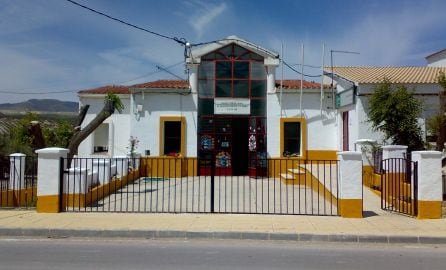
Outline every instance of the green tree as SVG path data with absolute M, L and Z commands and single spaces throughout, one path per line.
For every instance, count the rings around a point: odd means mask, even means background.
M 436 136 L 436 150 L 441 151 L 443 150 L 446 139 L 446 76 L 444 72 L 440 72 L 437 78 L 437 83 L 442 87 L 443 91 L 440 91 L 439 94 L 440 109 L 439 113 L 431 118 L 428 123 L 430 130 L 430 132 Z
M 32 145 L 33 141 L 33 135 L 29 131 L 28 126 L 31 122 L 40 120 L 37 114 L 29 112 L 27 112 L 24 116 L 19 122 L 17 126 L 11 130 L 11 134 L 10 139 L 8 142 L 7 149 L 8 154 L 16 152 L 23 153 L 29 155 L 33 155 L 33 150 L 34 150 Z
M 47 146 L 54 146 L 58 147 L 67 148 L 71 139 L 73 135 L 73 128 L 72 124 L 68 121 L 64 120 L 59 120 L 61 121 L 58 121 L 54 128 L 44 128 L 43 131 L 45 139 Z
M 409 151 L 418 150 L 423 148 L 422 132 L 417 120 L 421 113 L 422 109 L 422 102 L 414 97 L 414 91 L 410 91 L 403 85 L 392 85 L 388 79 L 384 79 L 382 83 L 378 84 L 375 88 L 369 102 L 370 109 L 369 114 L 369 120 L 374 130 L 383 132 L 386 140 L 391 140 L 392 143 L 408 146 Z
M 60 121 L 55 124 L 48 125 L 40 123 L 38 115 L 31 113 L 27 113 L 20 121 L 17 127 L 12 131 L 13 139 L 5 138 L 0 138 L 0 146 L 4 144 L 6 145 L 4 152 L 20 152 L 28 155 L 32 155 L 34 150 L 46 147 L 54 146 L 66 148 L 70 150 L 68 157 L 71 158 L 77 153 L 79 144 L 94 131 L 99 125 L 116 111 L 121 113 L 124 108 L 123 103 L 116 94 L 108 93 L 104 100 L 104 106 L 97 116 L 81 130 L 81 125 L 85 118 L 90 105 L 86 105 L 82 107 L 74 125 L 67 121 Z
M 78 152 L 78 148 L 81 142 L 84 140 L 102 123 L 116 111 L 121 113 L 124 108 L 124 106 L 120 98 L 116 94 L 108 93 L 104 100 L 104 106 L 101 111 L 97 114 L 95 118 L 90 121 L 83 129 L 80 128 L 82 123 L 89 108 L 89 105 L 86 105 L 81 108 L 81 111 L 75 124 L 73 134 L 68 145 L 69 152 L 68 157 L 70 159 Z

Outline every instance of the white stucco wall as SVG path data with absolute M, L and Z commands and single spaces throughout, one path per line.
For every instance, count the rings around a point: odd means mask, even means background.
M 181 116 L 185 117 L 186 123 L 186 157 L 197 157 L 197 94 L 181 94 L 177 93 L 161 94 L 144 93 L 144 98 L 141 93 L 134 93 L 133 96 L 134 101 L 132 105 L 135 109 L 137 105 L 142 105 L 142 112 L 137 113 L 133 112 L 130 117 L 131 126 L 130 128 L 132 136 L 136 136 L 140 141 L 139 151 L 144 154 L 145 150 L 150 150 L 151 156 L 159 156 L 160 147 L 159 143 L 160 117 L 171 116 Z
M 371 125 L 368 121 L 368 102 L 376 84 L 360 84 L 357 89 L 356 104 L 339 109 L 338 122 L 338 132 L 339 136 L 338 141 L 338 147 L 342 150 L 342 111 L 349 111 L 349 150 L 354 150 L 354 143 L 360 139 L 371 139 L 375 140 L 379 143 L 382 143 L 384 138 L 383 134 L 372 130 Z M 415 89 L 416 93 L 415 96 L 423 102 L 423 110 L 420 116 L 419 121 L 422 130 L 425 135 L 426 128 L 425 124 L 427 120 L 439 111 L 439 100 L 437 95 L 441 88 L 438 84 L 406 84 L 405 86 L 410 90 Z M 345 81 L 338 81 L 338 92 L 351 87 L 352 83 Z
M 128 145 L 128 140 L 130 136 L 130 96 L 119 96 L 124 105 L 124 110 L 120 115 L 117 111 L 103 122 L 109 125 L 109 142 L 108 147 L 109 149 L 108 156 L 125 155 L 128 151 L 127 147 Z M 104 96 L 97 95 L 99 96 L 80 97 L 80 105 L 84 105 L 89 104 L 90 106 L 89 110 L 82 125 L 82 128 L 86 126 L 100 111 L 103 108 Z M 93 153 L 94 139 L 94 132 L 81 143 L 78 149 L 78 157 L 88 157 Z
M 307 123 L 307 150 L 338 150 L 337 143 L 337 139 L 338 133 L 335 113 L 327 113 L 327 110 L 323 109 L 321 114 L 320 105 L 320 92 L 313 90 L 312 92 L 304 91 L 302 98 L 302 114 Z M 285 92 L 282 95 L 282 115 L 281 117 L 280 92 L 270 93 L 267 96 L 267 149 L 270 157 L 280 157 L 280 118 L 295 117 L 301 117 L 301 113 L 299 109 L 300 97 L 299 91 Z

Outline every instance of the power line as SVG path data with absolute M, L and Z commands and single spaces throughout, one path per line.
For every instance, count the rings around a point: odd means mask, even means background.
M 37 92 L 16 92 L 16 91 L 21 89 L 16 89 L 0 90 L 0 93 L 8 94 L 23 95 L 30 95 L 51 94 L 58 94 L 63 93 L 78 92 L 80 87 L 76 89 L 66 90 L 57 91 Z M 176 63 L 168 66 L 163 69 L 165 70 L 160 70 L 156 65 L 157 69 L 153 71 L 137 77 L 129 80 L 113 83 L 115 85 L 120 85 L 133 81 L 147 77 L 148 77 L 161 72 L 164 71 L 166 72 L 167 70 L 177 66 L 185 62 L 183 61 Z M 35 91 L 42 89 L 42 88 L 35 89 L 31 88 L 25 88 L 21 90 L 27 89 L 25 90 L 37 90 Z M 110 83 L 108 82 L 103 82 L 106 83 Z M 104 84 L 102 83 L 97 83 L 100 84 Z
M 163 71 L 181 80 L 185 80 L 185 79 L 179 76 L 168 70 L 168 69 L 158 65 L 156 67 L 161 71 Z
M 293 71 L 300 75 L 302 75 L 306 77 L 317 78 L 321 77 L 321 75 L 310 75 L 302 73 L 297 70 L 288 64 L 284 61 L 282 59 L 282 63 L 287 67 Z
M 118 83 L 116 84 L 123 84 L 140 79 L 162 72 L 161 71 L 156 65 L 157 69 L 158 70 L 155 70 L 146 74 L 140 76 L 133 79 L 132 79 Z M 162 67 L 167 71 L 169 69 L 170 69 L 184 63 L 184 61 L 180 61 L 180 62 L 170 65 L 166 67 Z
M 320 69 L 321 67 L 322 66 L 317 66 L 305 64 L 303 66 L 306 67 Z M 303 65 L 301 64 L 298 63 L 294 64 L 290 64 L 290 66 L 301 66 Z
M 184 46 L 185 46 L 187 42 L 184 38 L 171 37 L 163 34 L 158 33 L 153 31 L 136 25 L 122 20 L 112 16 L 99 11 L 81 4 L 76 2 L 72 0 L 65 0 L 73 4 L 88 10 L 99 15 L 103 16 L 107 18 L 123 24 L 142 31 L 167 39 L 172 40 Z

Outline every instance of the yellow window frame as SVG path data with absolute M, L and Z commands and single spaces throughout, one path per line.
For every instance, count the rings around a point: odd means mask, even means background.
M 291 117 L 289 118 L 280 118 L 280 157 L 283 158 L 287 158 L 304 159 L 306 158 L 307 142 L 307 126 L 306 119 L 301 117 Z M 300 156 L 296 157 L 291 157 L 285 156 L 283 155 L 284 151 L 284 124 L 288 122 L 299 122 L 301 127 L 301 143 Z
M 165 122 L 181 122 L 181 139 L 180 156 L 183 157 L 185 156 L 186 140 L 186 120 L 184 116 L 161 116 L 160 118 L 159 139 L 160 145 L 159 143 L 160 156 L 164 155 L 164 127 Z

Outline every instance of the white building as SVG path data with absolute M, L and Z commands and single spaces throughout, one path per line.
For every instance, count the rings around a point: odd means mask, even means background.
M 130 136 L 136 137 L 139 141 L 138 150 L 143 155 L 154 157 L 177 156 L 194 158 L 216 156 L 224 157 L 231 164 L 217 164 L 217 166 L 227 166 L 228 174 L 246 174 L 248 170 L 248 160 L 260 157 L 308 159 L 335 159 L 338 148 L 337 121 L 335 111 L 330 108 L 333 103 L 330 90 L 326 85 L 322 90 L 320 84 L 306 81 L 302 83 L 302 96 L 300 89 L 300 80 L 285 80 L 282 87 L 276 77 L 276 68 L 279 64 L 279 55 L 236 37 L 231 37 L 225 40 L 194 49 L 186 62 L 190 72 L 189 81 L 161 80 L 127 87 L 121 86 L 107 86 L 79 92 L 80 105 L 90 104 L 91 108 L 84 122 L 86 125 L 102 108 L 104 98 L 107 92 L 118 94 L 124 103 L 126 110 L 121 114 L 115 114 L 110 117 L 90 136 L 79 147 L 79 156 L 101 155 L 116 156 L 127 154 Z
M 382 143 L 382 134 L 375 132 L 371 129 L 371 124 L 367 122 L 368 102 L 369 98 L 373 94 L 374 88 L 386 78 L 393 84 L 401 84 L 405 86 L 410 90 L 415 90 L 415 96 L 423 101 L 423 111 L 420 117 L 419 122 L 424 132 L 426 120 L 439 112 L 439 102 L 438 93 L 443 90 L 437 82 L 437 77 L 440 71 L 446 72 L 446 67 L 333 67 L 333 78 L 337 87 L 338 111 L 341 119 L 341 125 L 340 134 L 342 138 L 342 144 L 337 147 L 343 150 L 354 150 L 354 143 L 360 139 L 372 139 Z M 331 68 L 326 70 L 331 74 Z
M 79 147 L 79 156 L 101 155 L 120 156 L 128 154 L 129 137 L 136 137 L 139 141 L 137 150 L 144 156 L 159 158 L 171 156 L 205 159 L 214 156 L 221 160 L 215 165 L 227 169 L 226 174 L 247 175 L 251 167 L 250 160 L 260 157 L 284 159 L 303 159 L 334 160 L 338 150 L 353 150 L 355 141 L 363 138 L 380 139 L 379 135 L 372 132 L 367 121 L 367 101 L 375 86 L 385 77 L 396 83 L 401 83 L 416 89 L 417 93 L 428 105 L 424 113 L 424 119 L 434 113 L 438 106 L 437 95 L 441 88 L 435 81 L 438 71 L 446 69 L 438 67 L 409 67 L 385 68 L 335 67 L 333 77 L 336 87 L 334 91 L 327 85 L 305 81 L 301 83 L 297 80 L 284 80 L 282 87 L 276 77 L 276 69 L 280 63 L 278 54 L 236 37 L 230 37 L 224 40 L 193 49 L 186 61 L 189 71 L 189 81 L 162 80 L 131 86 L 107 86 L 79 92 L 80 105 L 90 104 L 91 108 L 83 125 L 88 123 L 101 110 L 106 92 L 118 93 L 125 106 L 125 112 L 111 116 L 90 136 Z M 337 91 L 338 101 L 337 107 L 332 96 Z
M 425 57 L 426 60 L 428 64 L 428 66 L 437 67 L 446 67 L 446 49 L 444 49 L 429 55 Z

